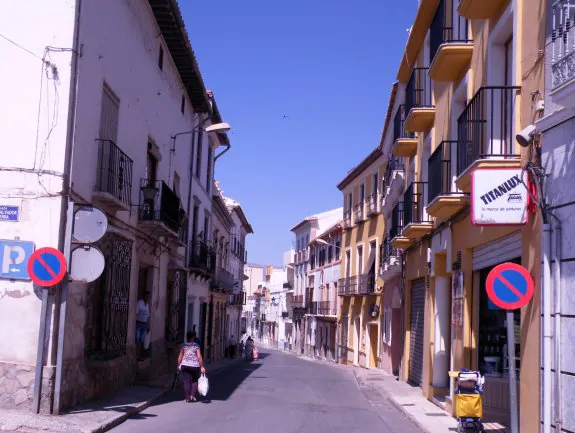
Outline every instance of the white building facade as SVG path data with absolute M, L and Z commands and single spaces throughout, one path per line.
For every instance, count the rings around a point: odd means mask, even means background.
M 313 300 L 313 291 L 315 276 L 310 270 L 309 264 L 310 254 L 309 244 L 311 240 L 343 218 L 343 207 L 318 214 L 306 217 L 290 230 L 294 233 L 295 241 L 294 266 L 294 292 L 292 304 L 293 308 L 292 319 L 293 323 L 292 340 L 292 350 L 298 353 L 313 353 L 312 344 L 312 333 L 307 331 L 307 322 L 306 315 L 310 314 L 311 304 Z
M 5 99 L 12 102 L 2 111 L 7 141 L 17 146 L 19 152 L 6 152 L 0 173 L 2 204 L 16 210 L 14 221 L 0 223 L 0 236 L 3 249 L 24 248 L 25 255 L 41 247 L 55 247 L 65 252 L 77 246 L 71 242 L 65 216 L 83 207 L 97 206 L 106 215 L 108 226 L 105 236 L 92 245 L 101 251 L 106 262 L 102 275 L 91 283 L 72 281 L 46 291 L 32 284 L 23 271 L 11 276 L 2 272 L 0 283 L 0 314 L 6 324 L 1 330 L 0 364 L 6 390 L 0 399 L 1 406 L 48 411 L 54 401 L 55 412 L 95 397 L 103 396 L 131 383 L 137 375 L 146 378 L 173 366 L 185 329 L 202 329 L 202 304 L 207 298 L 208 262 L 188 280 L 190 258 L 198 255 L 198 236 L 209 242 L 213 149 L 228 142 L 224 134 L 206 134 L 201 128 L 221 121 L 204 86 L 177 4 L 169 0 L 82 2 L 63 1 L 14 3 L 0 21 L 4 33 L 36 56 L 11 44 L 0 44 L 0 53 L 13 67 L 0 73 L 7 85 Z M 150 299 L 150 347 L 138 353 L 135 341 L 136 303 L 147 291 Z M 34 370 L 39 340 L 45 351 L 38 374 Z M 21 259 L 8 253 L 7 262 L 14 264 Z M 187 296 L 189 303 L 186 309 L 180 307 L 180 299 Z M 40 67 L 43 79 L 37 80 Z

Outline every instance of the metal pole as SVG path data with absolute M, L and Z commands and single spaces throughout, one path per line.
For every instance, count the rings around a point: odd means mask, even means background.
M 40 400 L 42 380 L 42 373 L 44 362 L 44 346 L 46 331 L 46 319 L 48 300 L 48 288 L 42 288 L 42 300 L 38 340 L 37 351 L 37 355 L 33 393 L 33 402 L 32 409 L 34 413 L 39 414 Z
M 512 310 L 507 311 L 507 340 L 508 348 L 509 370 L 510 403 L 510 413 L 511 433 L 518 433 L 518 415 L 517 392 L 516 362 L 515 355 L 515 332 L 514 311 Z
M 55 384 L 53 408 L 53 414 L 59 415 L 61 407 L 61 391 L 64 349 L 66 318 L 68 292 L 69 273 L 67 272 L 62 282 L 61 288 L 60 305 L 59 325 L 57 351 Z M 74 217 L 74 203 L 70 200 L 68 203 L 66 229 L 65 233 L 64 254 L 67 263 L 70 264 L 71 244 L 72 232 Z

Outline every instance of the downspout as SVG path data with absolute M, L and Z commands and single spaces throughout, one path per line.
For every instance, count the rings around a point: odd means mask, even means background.
M 553 337 L 551 330 L 551 296 L 552 290 L 550 257 L 552 247 L 551 242 L 552 230 L 551 225 L 547 221 L 543 225 L 543 247 L 542 251 L 543 273 L 543 291 L 542 295 L 543 313 L 543 415 L 543 433 L 550 433 L 551 429 L 551 379 L 552 375 L 551 368 L 551 361 L 552 352 L 551 341 Z M 545 221 L 548 218 L 544 217 Z
M 58 245 L 58 249 L 66 255 L 69 262 L 70 242 L 71 234 L 67 232 L 71 227 L 72 222 L 67 219 L 73 203 L 69 200 L 71 188 L 71 177 L 75 130 L 77 102 L 78 72 L 80 52 L 80 31 L 82 0 L 76 0 L 75 21 L 73 40 L 71 66 L 70 89 L 68 105 L 67 132 L 65 149 L 63 178 Z M 68 290 L 68 274 L 62 281 L 59 300 L 60 308 L 56 310 L 54 323 L 58 323 L 58 328 L 54 393 L 52 412 L 57 415 L 60 413 L 61 403 L 61 390 L 63 367 L 64 347 Z M 46 316 L 41 319 L 46 321 Z
M 561 392 L 562 388 L 561 347 L 561 314 L 562 310 L 561 301 L 562 292 L 561 287 L 561 260 L 562 256 L 561 239 L 561 234 L 562 230 L 560 221 L 556 219 L 555 229 L 556 233 L 556 241 L 553 247 L 554 275 L 554 283 L 555 291 L 554 295 L 555 307 L 554 349 L 555 363 L 555 431 L 560 432 L 562 429 L 562 399 Z
M 215 157 L 213 163 L 213 172 L 215 175 L 215 164 L 218 158 L 220 157 L 228 151 L 230 150 L 231 146 L 230 144 L 226 144 L 226 149 L 225 149 L 217 155 Z

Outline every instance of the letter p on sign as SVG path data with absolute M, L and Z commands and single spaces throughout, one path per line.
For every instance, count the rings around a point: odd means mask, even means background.
M 10 273 L 10 267 L 17 265 L 22 264 L 26 258 L 26 252 L 22 247 L 18 246 L 10 246 L 6 245 L 3 250 L 2 269 L 2 273 L 5 274 Z

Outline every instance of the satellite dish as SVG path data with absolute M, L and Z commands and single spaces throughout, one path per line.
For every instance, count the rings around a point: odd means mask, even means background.
M 108 223 L 107 217 L 100 209 L 89 206 L 84 206 L 75 211 L 74 216 L 74 221 L 73 236 L 76 241 L 84 243 L 91 243 L 96 242 L 102 238 L 107 231 Z
M 82 246 L 73 250 L 71 254 L 70 267 L 69 275 L 72 280 L 76 282 L 84 282 L 89 283 L 94 281 L 100 277 L 105 267 L 105 258 L 102 252 L 98 248 L 91 246 Z

